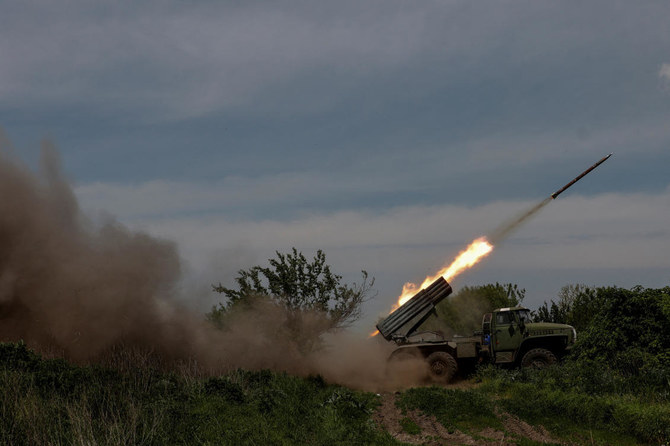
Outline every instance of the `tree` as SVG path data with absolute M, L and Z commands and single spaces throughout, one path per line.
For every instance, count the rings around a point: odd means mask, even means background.
M 579 334 L 572 355 L 580 361 L 595 361 L 629 375 L 647 374 L 655 370 L 663 370 L 667 378 L 670 367 L 670 287 L 654 289 L 637 286 L 629 290 L 616 287 L 600 287 L 595 289 L 593 298 L 595 311 L 588 326 Z
M 320 313 L 324 318 L 323 331 L 346 327 L 360 317 L 362 303 L 369 298 L 375 278 L 369 279 L 367 272 L 363 270 L 361 284 L 342 284 L 340 275 L 334 274 L 326 262 L 326 255 L 319 249 L 311 262 L 293 247 L 292 252 L 287 254 L 276 252 L 276 258 L 268 260 L 270 267 L 254 266 L 247 270 L 240 270 L 236 279 L 237 288 L 227 288 L 220 284 L 213 286 L 214 291 L 224 294 L 228 299 L 226 303 L 214 308 L 208 317 L 211 321 L 221 323 L 223 315 L 235 307 L 248 305 L 256 299 L 269 299 L 286 310 L 293 329 L 299 330 L 300 319 L 306 313 Z
M 596 290 L 581 284 L 571 284 L 563 287 L 559 293 L 557 301 L 551 300 L 549 305 L 546 301 L 534 314 L 532 318 L 536 321 L 552 322 L 572 325 L 578 331 L 586 329 L 599 308 L 599 304 L 596 298 Z

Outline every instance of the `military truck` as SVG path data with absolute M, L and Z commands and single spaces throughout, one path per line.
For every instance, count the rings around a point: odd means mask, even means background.
M 530 319 L 530 311 L 523 307 L 500 308 L 483 315 L 482 328 L 471 336 L 455 336 L 447 339 L 441 333 L 430 331 L 417 331 L 425 320 L 435 313 L 435 305 L 452 293 L 452 288 L 445 279 L 440 278 L 431 285 L 418 293 L 377 325 L 378 332 L 388 341 L 394 342 L 399 346 L 389 357 L 390 362 L 400 361 L 404 358 L 420 358 L 426 361 L 428 375 L 435 382 L 448 383 L 460 368 L 467 368 L 479 363 L 502 364 L 519 367 L 545 367 L 554 363 L 570 349 L 576 340 L 576 331 L 572 326 L 552 323 L 533 323 Z

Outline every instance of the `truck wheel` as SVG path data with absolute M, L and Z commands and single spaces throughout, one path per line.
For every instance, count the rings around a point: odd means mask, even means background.
M 431 354 L 426 358 L 429 368 L 430 377 L 434 382 L 445 383 L 450 382 L 456 372 L 458 367 L 456 361 L 453 356 L 446 352 L 440 351 Z
M 542 348 L 536 348 L 528 351 L 523 357 L 521 363 L 521 367 L 530 367 L 539 369 L 544 368 L 557 362 L 556 356 L 550 351 L 546 349 Z
M 416 373 L 415 370 L 420 369 L 422 364 L 423 358 L 419 351 L 412 349 L 398 349 L 391 354 L 387 361 L 386 368 L 386 372 L 387 376 L 392 376 L 405 375 L 409 373 Z

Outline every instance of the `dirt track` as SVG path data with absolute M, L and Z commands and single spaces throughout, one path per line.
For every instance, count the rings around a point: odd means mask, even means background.
M 512 415 L 505 413 L 498 414 L 505 428 L 505 432 L 491 428 L 487 428 L 475 433 L 466 433 L 456 430 L 450 431 L 440 423 L 432 416 L 428 416 L 418 411 L 410 411 L 403 414 L 396 404 L 396 395 L 392 393 L 385 393 L 381 395 L 382 402 L 374 415 L 374 419 L 378 426 L 389 432 L 394 438 L 405 443 L 434 446 L 453 445 L 462 445 L 511 446 L 516 445 L 519 438 L 525 438 L 539 443 L 556 444 L 564 444 L 554 438 L 541 426 L 534 427 Z M 422 430 L 419 434 L 412 435 L 404 431 L 400 423 L 402 419 L 408 417 Z

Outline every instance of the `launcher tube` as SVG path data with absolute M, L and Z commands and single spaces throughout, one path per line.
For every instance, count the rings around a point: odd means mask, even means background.
M 388 341 L 409 336 L 428 317 L 430 313 L 435 307 L 435 305 L 452 293 L 452 288 L 444 278 L 440 277 L 428 287 L 420 291 L 393 312 L 384 320 L 377 324 L 377 328 L 380 333 Z

